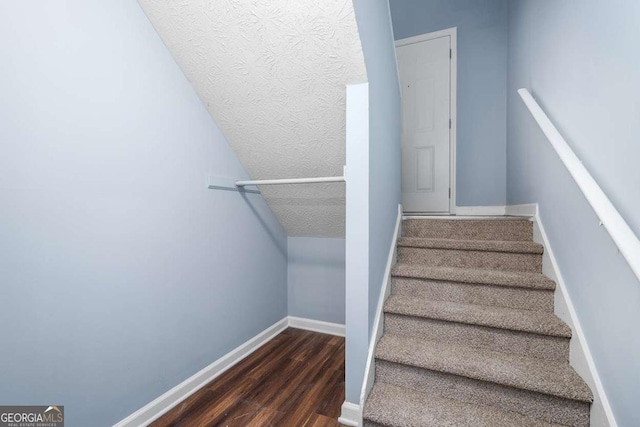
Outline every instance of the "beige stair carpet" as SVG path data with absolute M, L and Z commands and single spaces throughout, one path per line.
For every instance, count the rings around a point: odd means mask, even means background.
M 477 220 L 413 219 L 403 221 L 403 235 L 398 241 L 398 264 L 393 268 L 391 294 L 384 305 L 384 335 L 377 345 L 375 357 L 375 383 L 365 405 L 363 425 L 372 427 L 467 426 L 588 426 L 590 405 L 593 399 L 592 391 L 568 363 L 571 328 L 553 314 L 553 292 L 556 284 L 542 274 L 542 246 L 532 241 L 532 222 L 514 217 Z

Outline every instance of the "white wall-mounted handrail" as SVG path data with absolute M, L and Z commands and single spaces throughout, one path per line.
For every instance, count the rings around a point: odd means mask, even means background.
M 640 241 L 633 231 L 626 222 L 559 132 L 541 108 L 527 89 L 522 88 L 517 91 L 534 118 L 594 210 L 601 223 L 608 232 L 635 274 L 640 281 Z
M 256 180 L 235 181 L 235 186 L 241 187 L 255 185 L 267 185 L 290 184 L 302 184 L 321 183 L 342 182 L 346 182 L 346 172 L 344 167 L 342 176 L 324 177 L 301 178 L 285 179 Z

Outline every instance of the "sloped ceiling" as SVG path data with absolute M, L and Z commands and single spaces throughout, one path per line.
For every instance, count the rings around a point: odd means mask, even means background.
M 288 178 L 341 175 L 345 159 L 345 84 L 366 82 L 365 66 L 351 0 L 138 0 L 146 14 L 203 101 L 253 179 Z M 343 183 L 302 185 L 262 186 L 260 190 L 290 236 L 342 237 L 344 233 L 345 189 Z

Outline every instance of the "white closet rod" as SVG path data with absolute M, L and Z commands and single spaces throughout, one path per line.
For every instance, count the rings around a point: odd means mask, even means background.
M 346 182 L 346 174 L 343 169 L 343 176 L 325 177 L 302 178 L 286 179 L 255 180 L 237 181 L 235 183 L 236 186 L 241 187 L 253 185 L 266 185 L 289 184 L 298 184 L 321 183 L 342 182 Z

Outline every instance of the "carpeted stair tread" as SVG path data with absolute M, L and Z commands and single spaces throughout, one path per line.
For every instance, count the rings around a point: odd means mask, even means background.
M 516 413 L 505 411 L 492 407 L 467 403 L 415 391 L 406 388 L 380 382 L 376 382 L 369 396 L 364 412 L 365 426 L 368 422 L 387 427 L 416 427 L 427 426 L 450 427 L 511 427 L 520 426 L 524 427 L 553 426 L 547 422 L 533 419 Z
M 529 272 L 509 271 L 478 269 L 447 267 L 438 267 L 416 264 L 396 264 L 392 271 L 392 276 L 397 277 L 424 279 L 466 283 L 538 289 L 555 290 L 555 282 L 549 279 L 542 274 Z
M 571 330 L 568 325 L 552 313 L 539 311 L 513 309 L 501 307 L 467 304 L 445 301 L 433 301 L 423 298 L 419 298 L 400 295 L 390 295 L 385 304 L 384 309 L 385 313 L 390 313 L 460 323 L 477 325 L 501 329 L 568 338 L 571 338 Z
M 417 237 L 472 240 L 508 240 L 523 241 L 532 240 L 532 222 L 524 218 L 503 218 L 465 219 L 443 219 L 439 218 L 427 219 L 404 219 L 402 228 L 404 237 Z
M 592 402 L 593 396 L 588 386 L 571 367 L 568 363 L 531 358 L 461 345 L 386 334 L 379 341 L 376 351 L 376 358 L 391 362 L 429 370 L 447 373 L 515 388 L 583 402 Z
M 530 241 L 508 241 L 486 240 L 472 240 L 450 239 L 430 238 L 408 237 L 403 237 L 398 240 L 398 246 L 403 247 L 422 248 L 447 249 L 469 251 L 478 251 L 497 252 L 516 253 L 539 254 L 543 254 L 543 245 Z

